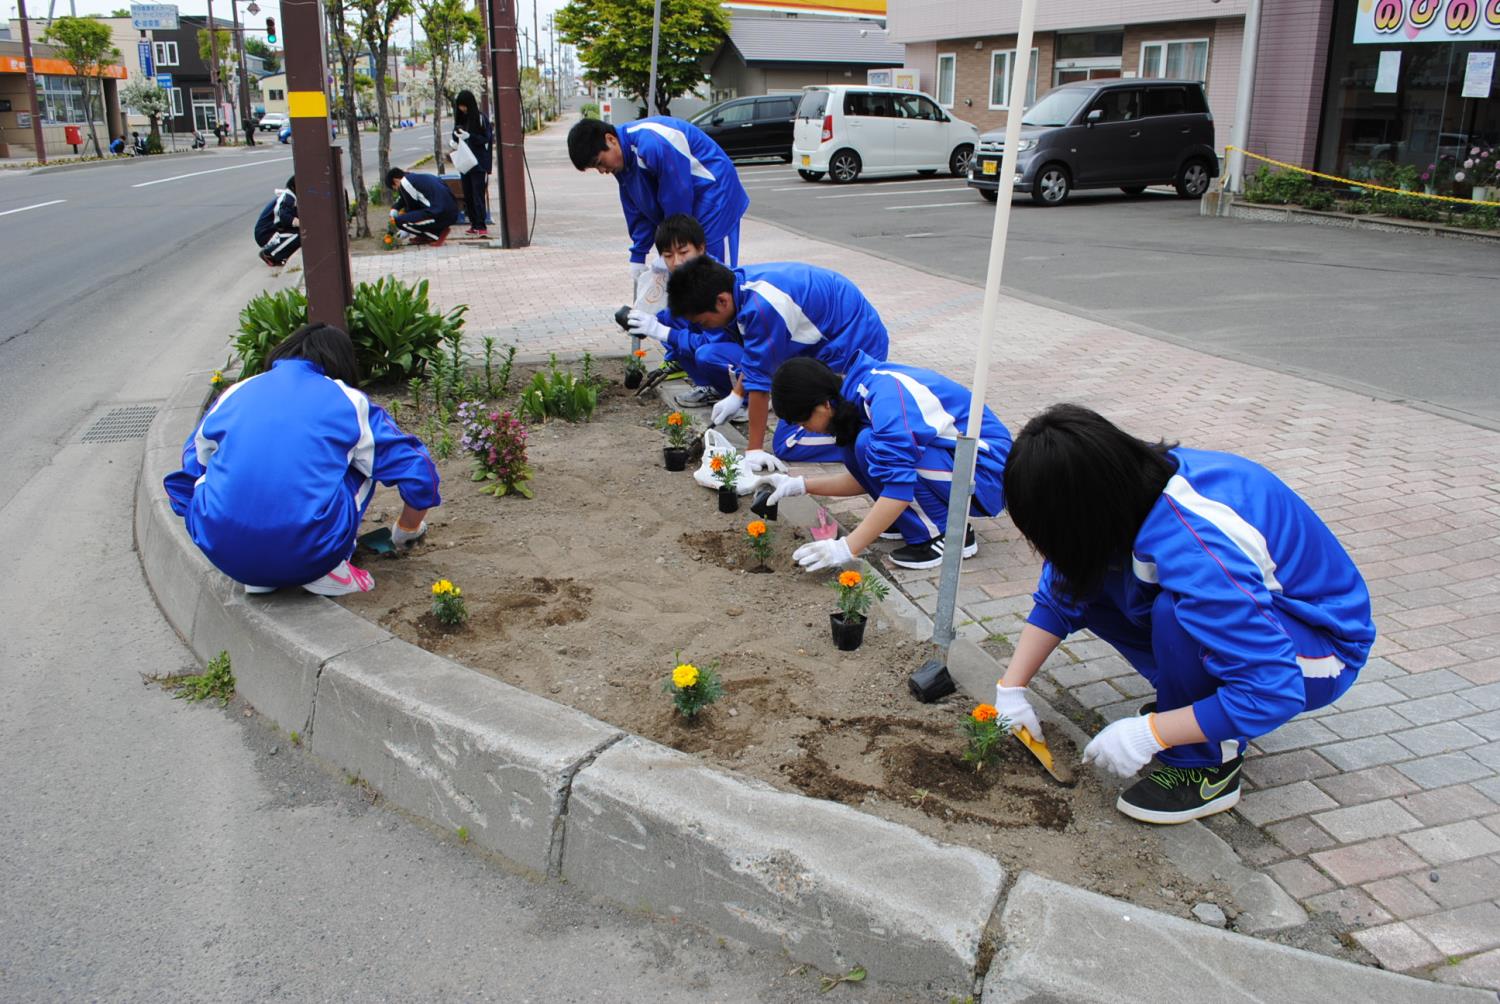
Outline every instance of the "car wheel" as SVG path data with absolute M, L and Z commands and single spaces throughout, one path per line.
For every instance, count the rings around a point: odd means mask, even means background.
M 1121 186 L 1121 191 L 1130 196 L 1137 196 L 1143 193 L 1147 186 L 1141 185 L 1132 185 L 1128 186 Z
M 949 165 L 949 173 L 955 177 L 962 177 L 967 175 L 971 166 L 974 154 L 974 147 L 970 144 L 962 144 L 955 148 L 950 156 Z
M 1031 195 L 1034 202 L 1043 205 L 1054 206 L 1060 204 L 1066 200 L 1070 192 L 1071 182 L 1067 169 L 1061 164 L 1052 163 L 1044 166 L 1036 174 Z
M 980 194 L 987 202 L 994 203 L 998 202 L 998 190 L 979 189 Z
M 837 152 L 830 158 L 828 174 L 833 181 L 840 184 L 852 182 L 857 178 L 862 169 L 862 163 L 858 154 L 851 150 L 844 149 Z
M 816 182 L 822 179 L 824 172 L 801 169 L 797 172 L 802 179 L 809 182 Z
M 1210 181 L 1209 167 L 1205 161 L 1200 158 L 1193 158 L 1184 163 L 1178 173 L 1175 184 L 1179 196 L 1183 198 L 1200 198 L 1207 192 Z

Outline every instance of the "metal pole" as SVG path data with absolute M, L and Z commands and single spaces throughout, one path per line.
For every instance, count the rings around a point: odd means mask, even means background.
M 647 117 L 656 114 L 656 99 L 659 44 L 661 13 L 661 0 L 655 0 L 654 7 L 649 84 L 646 112 Z
M 215 116 L 222 115 L 223 99 L 220 67 L 221 69 L 213 11 L 212 0 L 208 0 L 207 8 L 208 12 L 209 34 L 211 53 L 211 82 L 214 88 L 215 98 Z
M 967 529 L 977 445 L 985 403 L 991 345 L 997 326 L 998 304 L 1013 196 L 1022 115 L 1018 112 L 1027 89 L 1035 14 L 1036 0 L 1021 0 L 1020 12 L 1010 92 L 1012 112 L 1008 113 L 986 282 L 967 429 L 956 445 L 944 552 L 932 640 L 946 649 L 955 637 L 954 620 L 961 569 L 963 542 Z
M 250 95 L 244 48 L 244 35 L 238 19 L 238 0 L 230 0 L 239 65 L 241 107 L 240 111 L 241 125 L 248 119 L 254 119 L 250 106 Z M 253 131 L 247 134 L 247 145 L 253 143 Z M 211 23 L 210 30 L 214 28 Z
M 509 249 L 523 248 L 530 244 L 526 201 L 524 153 L 524 129 L 521 104 L 516 0 L 488 0 L 489 30 L 493 118 L 496 136 L 495 150 L 501 239 L 501 247 Z
M 1227 190 L 1237 194 L 1243 192 L 1243 177 L 1244 157 L 1242 151 L 1247 144 L 1252 104 L 1260 20 L 1261 0 L 1249 0 L 1245 17 L 1234 126 L 1231 135 L 1231 145 L 1237 149 L 1230 151 L 1228 162 L 1228 180 Z
M 18 0 L 18 9 L 22 38 L 27 90 L 31 120 L 38 161 L 45 164 L 47 159 L 45 143 L 37 97 L 37 84 L 33 58 L 28 18 L 24 0 Z

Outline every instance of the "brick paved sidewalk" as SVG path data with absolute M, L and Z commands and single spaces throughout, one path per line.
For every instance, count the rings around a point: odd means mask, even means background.
M 1370 584 L 1380 636 L 1371 662 L 1340 705 L 1301 717 L 1258 743 L 1245 768 L 1248 789 L 1236 814 L 1269 839 L 1239 840 L 1221 818 L 1215 826 L 1309 910 L 1336 913 L 1383 967 L 1500 989 L 1500 435 L 1414 409 L 1215 357 L 1009 298 L 990 374 L 989 403 L 1012 429 L 1054 400 L 1073 400 L 1097 409 L 1144 438 L 1164 435 L 1194 446 L 1238 452 L 1267 465 L 1307 498 L 1348 547 Z M 561 127 L 527 142 L 540 206 L 533 248 L 513 253 L 452 246 L 356 260 L 357 279 L 389 273 L 430 279 L 437 304 L 470 303 L 471 349 L 487 334 L 524 352 L 621 352 L 625 345 L 609 318 L 628 288 L 623 223 L 610 179 L 576 173 L 566 161 Z M 796 259 L 836 268 L 856 281 L 880 310 L 892 333 L 891 358 L 971 381 L 982 293 L 972 286 L 750 221 L 743 230 L 746 261 Z M 1039 563 L 1004 517 L 980 523 L 981 553 L 966 563 L 960 605 L 968 632 L 1014 640 L 1028 609 Z M 1075 635 L 1047 664 L 1050 682 L 1110 720 L 1133 712 L 1150 687 L 1102 641 Z M 895 579 L 924 610 L 934 607 L 937 574 L 896 570 Z

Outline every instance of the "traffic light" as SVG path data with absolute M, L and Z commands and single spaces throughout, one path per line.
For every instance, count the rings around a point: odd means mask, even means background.
M 274 45 L 277 41 L 277 36 L 276 23 L 274 17 L 267 17 L 266 24 L 267 42 Z

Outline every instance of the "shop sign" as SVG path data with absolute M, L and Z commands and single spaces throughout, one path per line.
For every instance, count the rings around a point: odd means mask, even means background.
M 1370 44 L 1488 41 L 1500 40 L 1500 0 L 1366 0 L 1360 0 L 1355 22 L 1354 43 Z
M 133 28 L 139 30 L 178 30 L 179 26 L 178 16 L 179 12 L 176 4 L 131 4 L 130 9 Z

